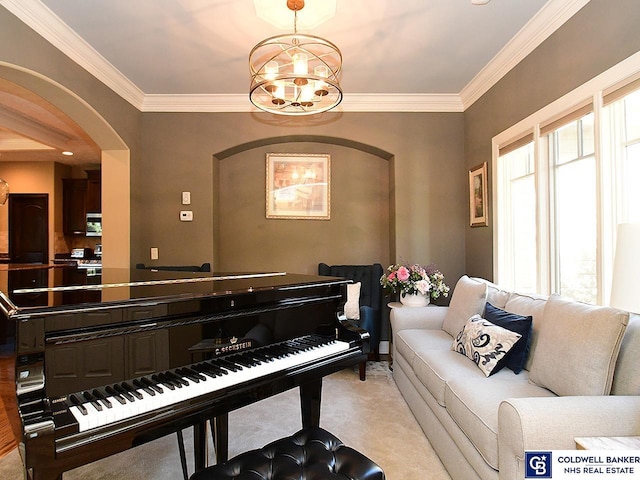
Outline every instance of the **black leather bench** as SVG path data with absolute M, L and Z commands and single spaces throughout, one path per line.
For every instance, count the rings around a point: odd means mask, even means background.
M 289 437 L 274 441 L 262 448 L 243 453 L 222 464 L 209 467 L 192 475 L 190 480 L 225 480 L 229 479 L 264 480 L 327 480 L 331 479 L 350 480 L 385 480 L 384 471 L 368 458 L 352 448 L 346 446 L 332 434 L 320 428 L 311 427 L 303 429 Z

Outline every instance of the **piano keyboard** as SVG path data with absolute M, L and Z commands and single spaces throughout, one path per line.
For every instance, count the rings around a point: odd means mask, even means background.
M 205 361 L 185 367 L 91 390 L 72 394 L 67 396 L 67 406 L 77 421 L 79 430 L 81 432 L 107 425 L 208 394 L 310 362 L 317 361 L 345 351 L 349 349 L 349 343 L 326 337 L 310 335 Z

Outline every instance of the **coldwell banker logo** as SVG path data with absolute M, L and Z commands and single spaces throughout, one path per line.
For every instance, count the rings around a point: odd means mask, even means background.
M 552 478 L 552 463 L 551 452 L 525 452 L 525 478 Z

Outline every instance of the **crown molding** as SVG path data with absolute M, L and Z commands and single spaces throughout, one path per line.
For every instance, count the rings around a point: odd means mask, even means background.
M 141 109 L 145 95 L 143 91 L 139 88 L 101 55 L 39 0 L 0 0 L 0 4 L 55 47 L 135 107 Z
M 145 112 L 259 112 L 248 100 L 248 95 L 242 94 L 174 95 L 146 94 L 87 43 L 39 0 L 0 0 L 0 4 L 75 62 L 139 110 Z M 346 94 L 337 110 L 345 112 L 462 112 L 469 107 L 590 0 L 550 0 L 480 72 L 457 94 Z
M 341 103 L 334 111 L 351 112 L 463 112 L 462 103 L 458 94 L 435 95 L 425 94 L 345 94 Z M 146 112 L 261 112 L 249 102 L 249 94 L 209 95 L 154 95 L 145 95 L 141 111 Z
M 522 60 L 534 50 L 591 0 L 550 0 L 494 57 L 461 91 L 460 95 L 464 110 L 468 108 L 502 78 Z

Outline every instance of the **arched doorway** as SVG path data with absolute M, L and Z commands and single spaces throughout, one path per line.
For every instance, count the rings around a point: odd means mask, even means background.
M 107 267 L 128 268 L 131 262 L 130 255 L 130 150 L 124 141 L 102 115 L 76 94 L 63 86 L 37 73 L 0 61 L 0 79 L 13 83 L 28 92 L 31 100 L 47 102 L 53 111 L 57 109 L 63 115 L 73 120 L 100 150 L 100 161 L 102 172 L 102 196 L 103 234 L 102 240 L 103 256 L 103 265 Z

